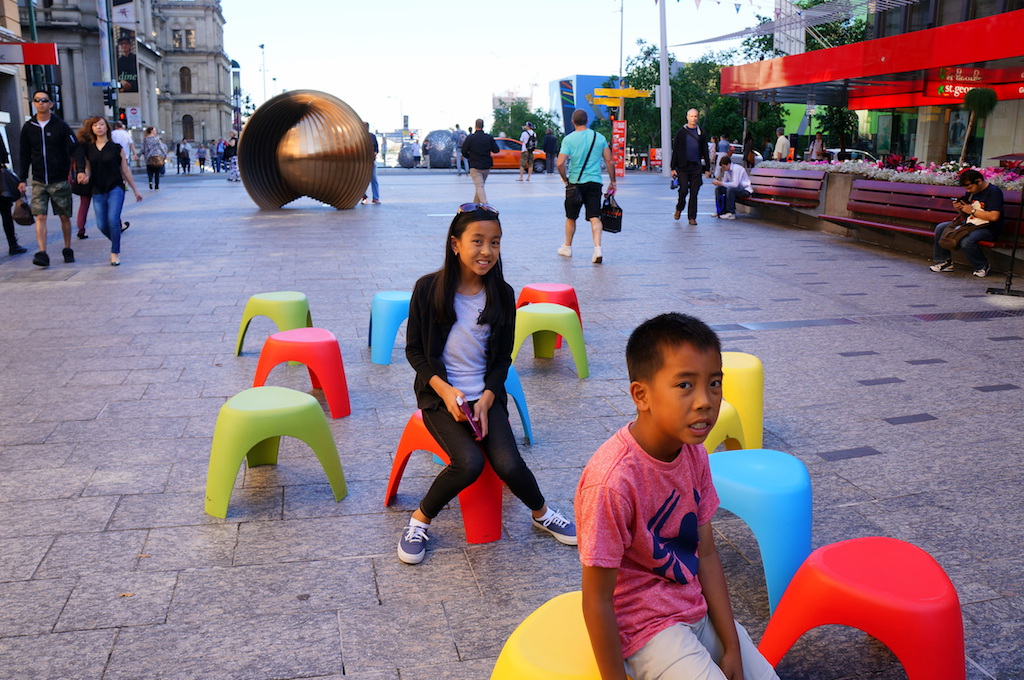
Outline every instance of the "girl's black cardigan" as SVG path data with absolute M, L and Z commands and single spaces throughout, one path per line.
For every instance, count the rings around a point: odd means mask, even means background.
M 445 344 L 453 324 L 444 324 L 437 320 L 431 292 L 437 272 L 423 276 L 417 282 L 412 293 L 407 330 L 406 357 L 416 373 L 414 384 L 418 407 L 422 409 L 446 409 L 444 402 L 428 383 L 435 374 L 447 381 L 447 371 L 441 359 Z M 514 323 L 504 323 L 496 326 L 492 325 L 487 350 L 484 380 L 485 388 L 493 392 L 498 402 L 507 409 L 507 396 L 504 385 L 510 364 L 514 333 Z M 504 291 L 503 309 L 509 314 L 514 308 L 514 291 L 507 283 L 503 283 Z

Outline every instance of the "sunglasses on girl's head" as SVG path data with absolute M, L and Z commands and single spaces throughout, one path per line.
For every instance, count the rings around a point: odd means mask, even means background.
M 497 216 L 499 212 L 496 208 L 488 204 L 482 203 L 463 203 L 458 208 L 458 213 L 466 213 L 481 210 L 491 213 Z

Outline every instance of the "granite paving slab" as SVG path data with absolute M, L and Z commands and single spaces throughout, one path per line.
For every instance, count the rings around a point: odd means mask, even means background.
M 175 678 L 431 680 L 487 678 L 507 635 L 549 597 L 581 587 L 577 552 L 531 526 L 527 507 L 505 490 L 501 539 L 468 546 L 457 499 L 433 521 L 427 559 L 417 567 L 401 564 L 394 555 L 399 532 L 440 469 L 424 451 L 412 455 L 395 503 L 385 508 L 383 497 L 397 442 L 416 402 L 401 328 L 388 366 L 371 364 L 367 340 L 370 300 L 379 290 L 410 290 L 418 277 L 437 267 L 452 208 L 472 195 L 469 180 L 444 171 L 381 171 L 384 204 L 342 211 L 302 198 L 277 211 L 258 211 L 241 186 L 214 175 L 170 177 L 141 204 L 130 206 L 133 225 L 118 268 L 107 267 L 103 238 L 76 243 L 76 263 L 38 271 L 24 258 L 0 259 L 5 305 L 0 312 L 0 641 L 0 678 Z M 1024 542 L 1024 448 L 1019 415 L 1024 409 L 1024 301 L 983 294 L 988 284 L 960 271 L 936 276 L 922 258 L 748 215 L 726 222 L 711 219 L 711 191 L 700 192 L 698 226 L 677 223 L 661 176 L 629 173 L 618 189 L 630 206 L 623 233 L 604 237 L 604 264 L 590 264 L 587 230 L 580 229 L 571 260 L 554 253 L 563 236 L 561 181 L 541 174 L 528 186 L 499 170 L 488 181 L 488 200 L 502 209 L 504 272 L 511 285 L 558 281 L 575 286 L 580 302 L 591 377 L 580 380 L 567 347 L 550 359 L 534 359 L 529 340 L 515 362 L 529 402 L 535 441 L 519 446 L 551 504 L 573 518 L 572 498 L 580 472 L 596 448 L 635 415 L 623 354 L 630 331 L 643 319 L 670 310 L 694 314 L 717 327 L 726 350 L 754 353 L 765 365 L 764 446 L 791 453 L 809 466 L 814 492 L 813 546 L 871 534 L 901 538 L 927 549 L 950 574 L 964 610 L 968 679 L 1018 678 L 1024 642 L 1020 547 Z M 253 319 L 241 357 L 232 354 L 242 309 L 253 292 L 300 289 L 309 296 L 314 322 L 340 338 L 353 412 L 330 423 L 348 483 L 349 497 L 336 503 L 315 455 L 300 440 L 283 439 L 278 465 L 239 469 L 224 521 L 203 512 L 207 463 L 217 412 L 227 398 L 250 386 L 263 339 L 277 329 L 266 317 Z M 778 667 L 782 680 L 894 680 L 905 675 L 885 647 L 851 628 L 827 625 L 802 637 Z M 737 618 L 757 640 L 768 618 L 767 598 L 757 542 L 742 520 L 722 511 L 713 520 Z M 323 398 L 302 366 L 278 366 L 269 381 Z

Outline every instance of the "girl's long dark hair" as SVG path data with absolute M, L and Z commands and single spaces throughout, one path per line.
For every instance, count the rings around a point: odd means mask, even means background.
M 489 221 L 497 223 L 500 229 L 500 221 L 495 213 L 478 208 L 470 212 L 460 212 L 453 218 L 445 242 L 444 264 L 437 272 L 433 285 L 432 296 L 436 314 L 439 321 L 445 324 L 455 323 L 454 297 L 460 280 L 460 265 L 458 256 L 454 253 L 451 244 L 452 238 L 459 239 L 470 223 L 480 221 Z M 477 321 L 480 324 L 489 324 L 493 327 L 504 324 L 512 324 L 514 319 L 514 304 L 506 286 L 503 275 L 502 262 L 499 254 L 494 265 L 483 277 L 483 283 L 486 300 L 485 306 Z

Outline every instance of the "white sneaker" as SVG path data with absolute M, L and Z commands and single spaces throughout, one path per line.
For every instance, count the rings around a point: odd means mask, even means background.
M 721 219 L 730 220 L 735 220 L 736 218 L 735 214 L 731 213 L 724 213 L 719 216 Z
M 592 263 L 599 264 L 603 262 L 603 258 L 602 251 L 601 247 L 594 247 L 594 253 L 592 259 Z
M 558 255 L 565 257 L 572 257 L 572 250 L 571 246 L 565 245 L 559 247 L 557 251 Z
M 721 216 L 717 213 L 714 213 L 710 215 L 712 216 L 710 217 L 714 218 L 718 218 Z
M 990 264 L 984 268 L 973 271 L 973 277 L 983 278 L 987 276 L 990 270 Z

